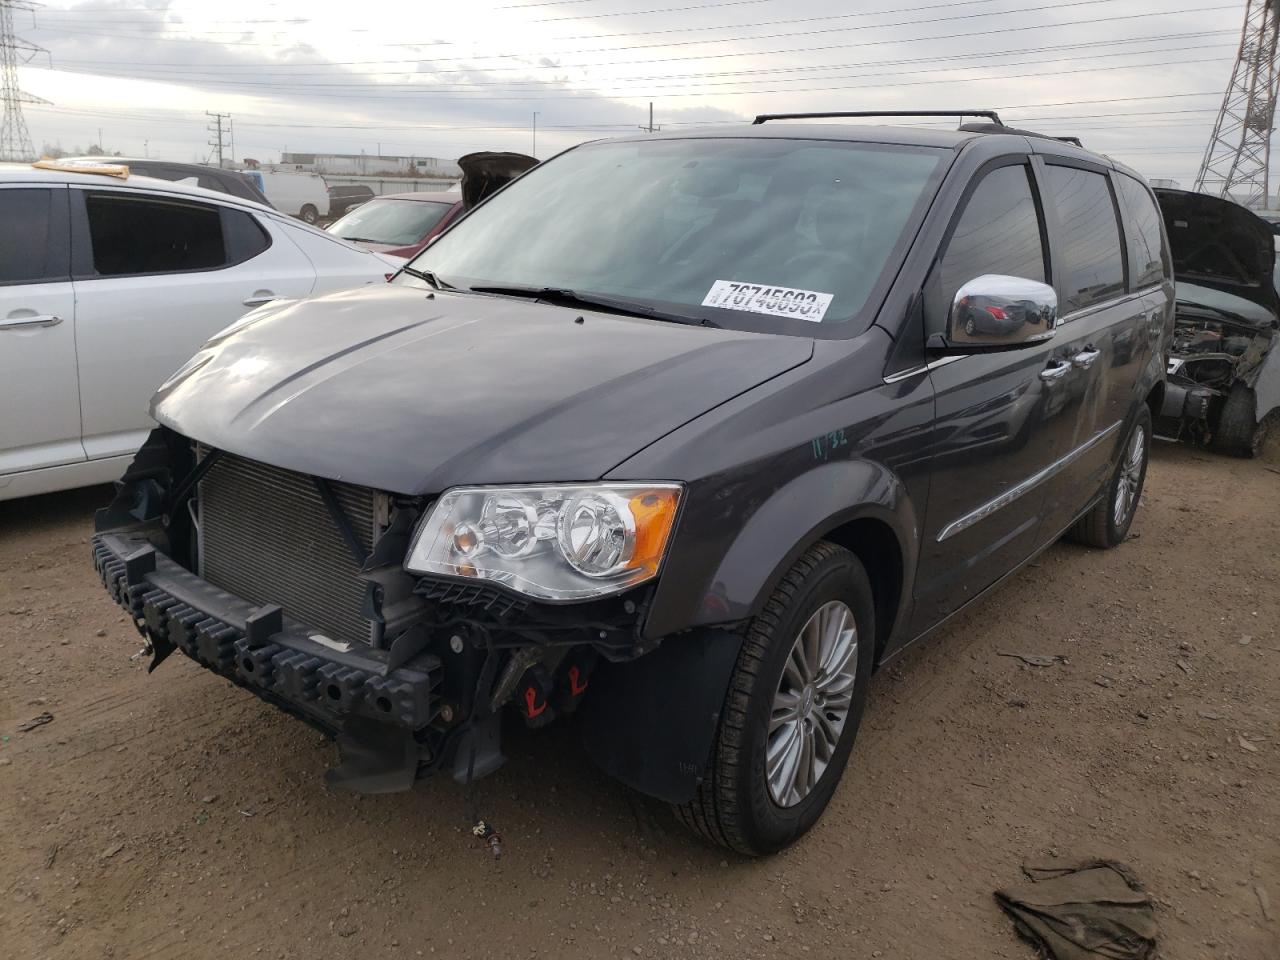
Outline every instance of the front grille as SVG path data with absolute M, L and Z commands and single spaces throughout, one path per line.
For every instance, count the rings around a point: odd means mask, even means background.
M 286 615 L 337 641 L 369 642 L 370 623 L 361 613 L 366 588 L 355 561 L 311 477 L 224 453 L 200 483 L 201 576 L 214 585 L 257 604 L 280 604 Z M 367 553 L 373 547 L 377 521 L 375 492 L 368 488 L 330 481 L 330 486 L 349 521 L 356 538 Z

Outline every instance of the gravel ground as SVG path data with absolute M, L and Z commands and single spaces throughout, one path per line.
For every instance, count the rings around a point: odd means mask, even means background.
M 100 589 L 87 556 L 91 509 L 105 501 L 102 488 L 0 505 L 0 956 L 123 958 L 611 957 L 1032 958 L 990 896 L 1029 859 L 1107 857 L 1129 863 L 1156 898 L 1164 960 L 1280 958 L 1280 468 L 1163 445 L 1156 449 L 1133 540 L 1111 553 L 1058 544 L 992 596 L 878 675 L 849 771 L 821 825 L 795 847 L 768 861 L 731 858 L 684 835 L 666 811 L 605 779 L 583 757 L 572 725 L 508 736 L 509 765 L 476 788 L 478 809 L 504 833 L 506 856 L 496 864 L 469 831 L 469 806 L 459 787 L 441 778 L 405 794 L 368 798 L 327 792 L 320 779 L 335 752 L 321 737 L 177 655 L 147 677 L 137 636 Z M 1062 657 L 1052 667 L 1027 666 L 1010 652 Z M 54 720 L 25 733 L 18 726 L 46 711 Z

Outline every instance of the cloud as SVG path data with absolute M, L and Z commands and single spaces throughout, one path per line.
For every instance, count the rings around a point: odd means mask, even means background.
M 944 4 L 937 0 L 880 0 L 870 12 L 836 0 L 815 0 L 801 9 L 782 0 L 742 0 L 707 7 L 707 0 L 654 0 L 620 15 L 584 2 L 484 11 L 473 3 L 436 9 L 426 18 L 419 2 L 392 0 L 368 18 L 321 7 L 228 0 L 216 7 L 194 0 L 95 0 L 42 11 L 39 30 L 19 29 L 50 49 L 56 74 L 24 69 L 23 85 L 57 103 L 57 110 L 29 112 L 34 138 L 70 135 L 94 112 L 129 152 L 146 136 L 186 155 L 203 149 L 203 111 L 232 112 L 239 141 L 261 153 L 289 144 L 290 149 L 356 151 L 361 148 L 448 155 L 486 147 L 529 150 L 533 112 L 539 112 L 539 152 L 647 122 L 647 103 L 654 100 L 658 122 L 671 125 L 739 119 L 767 111 L 999 106 L 1006 120 L 1079 135 L 1152 175 L 1185 178 L 1195 169 L 1229 71 L 1239 30 L 1218 13 L 1162 10 L 1157 18 L 1142 0 L 974 0 Z

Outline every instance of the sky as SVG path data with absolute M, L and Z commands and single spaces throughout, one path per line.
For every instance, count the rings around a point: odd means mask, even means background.
M 207 110 L 232 115 L 235 159 L 277 160 L 281 151 L 399 154 L 451 158 L 479 149 L 517 150 L 543 158 L 583 140 L 635 132 L 650 120 L 666 131 L 701 124 L 743 123 L 759 112 L 997 108 L 1005 123 L 1080 139 L 1152 178 L 1170 178 L 1191 187 L 1232 69 L 1244 15 L 1244 0 L 1170 0 L 1157 11 L 1151 0 L 492 0 L 463 0 L 448 4 L 383 0 L 374 7 L 300 0 L 48 0 L 40 7 L 14 14 L 21 38 L 44 49 L 18 71 L 22 88 L 51 104 L 23 106 L 32 141 L 69 150 L 97 144 L 125 155 L 204 161 L 210 156 Z

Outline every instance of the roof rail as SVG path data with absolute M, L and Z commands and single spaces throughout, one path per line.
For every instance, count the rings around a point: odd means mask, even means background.
M 976 110 L 926 110 L 904 111 L 865 111 L 765 114 L 757 115 L 753 121 L 753 125 L 760 125 L 772 120 L 795 119 L 868 118 L 867 117 L 983 117 L 990 119 L 994 124 L 1002 125 L 999 117 L 994 109 L 978 109 Z

